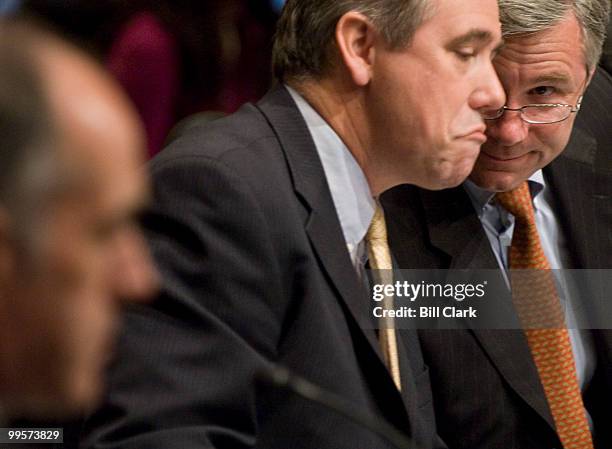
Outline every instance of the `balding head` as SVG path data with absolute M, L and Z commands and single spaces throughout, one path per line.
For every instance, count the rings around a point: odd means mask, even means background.
M 49 101 L 55 124 L 65 142 L 64 148 L 77 150 L 74 155 L 79 156 L 92 153 L 103 153 L 107 158 L 120 157 L 138 164 L 143 164 L 143 136 L 139 121 L 132 106 L 113 79 L 93 60 L 85 57 L 81 52 L 56 38 L 50 37 L 36 43 L 34 54 Z M 109 144 L 121 140 L 126 144 L 119 147 Z
M 76 49 L 48 33 L 22 23 L 6 25 L 0 33 L 0 56 L 21 52 L 42 93 L 45 119 L 50 125 L 41 131 L 42 138 L 31 144 L 39 147 L 37 156 L 21 166 L 41 166 L 29 180 L 32 202 L 21 205 L 25 211 L 19 227 L 13 219 L 16 211 L 7 206 L 2 209 L 6 224 L 1 231 L 0 253 L 2 283 L 0 291 L 0 330 L 0 402 L 17 414 L 52 416 L 76 411 L 90 405 L 99 393 L 103 363 L 107 357 L 116 317 L 116 299 L 147 296 L 154 285 L 154 272 L 134 216 L 146 202 L 148 194 L 147 180 L 142 166 L 144 153 L 142 131 L 132 107 L 112 79 L 92 60 Z M 21 196 L 19 192 L 12 191 L 9 184 L 6 197 Z M 20 64 L 14 63 L 2 68 L 10 72 Z M 42 159 L 53 163 L 38 164 Z

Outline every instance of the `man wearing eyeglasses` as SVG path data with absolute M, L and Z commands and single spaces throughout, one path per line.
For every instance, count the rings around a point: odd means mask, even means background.
M 499 0 L 505 46 L 493 61 L 508 98 L 504 108 L 486 111 L 487 138 L 469 180 L 460 187 L 433 193 L 413 186 L 401 186 L 386 193 L 383 202 L 387 215 L 391 247 L 401 268 L 459 268 L 508 270 L 517 268 L 564 269 L 612 269 L 612 78 L 597 66 L 609 14 L 610 0 L 576 0 L 568 2 L 545 0 Z M 467 330 L 419 330 L 424 356 L 430 370 L 438 430 L 450 449 L 559 448 L 612 448 L 612 333 L 608 330 L 548 329 L 539 334 L 551 339 L 537 340 L 532 329 L 490 330 L 472 328 Z M 555 291 L 557 298 L 588 307 L 592 297 L 585 292 Z M 569 324 L 577 318 L 571 307 L 565 317 Z M 515 300 L 514 310 L 521 315 Z

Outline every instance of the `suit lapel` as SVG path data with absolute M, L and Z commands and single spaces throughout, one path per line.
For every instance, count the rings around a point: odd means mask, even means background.
M 462 187 L 437 192 L 424 190 L 420 191 L 422 201 L 424 205 L 427 225 L 431 242 L 436 247 L 448 255 L 451 261 L 448 268 L 452 269 L 459 268 L 498 269 L 496 260 L 479 220 L 474 211 L 469 198 Z
M 308 217 L 305 228 L 316 254 L 334 286 L 347 305 L 353 316 L 364 330 L 373 327 L 369 321 L 367 292 L 359 281 L 348 254 L 343 234 L 320 160 L 310 134 L 302 117 L 285 88 L 277 87 L 259 104 L 260 108 L 276 132 L 285 154 L 296 192 L 308 210 Z M 374 332 L 367 332 L 372 347 L 378 351 L 378 346 Z
M 554 193 L 560 223 L 567 238 L 572 256 L 573 268 L 584 268 L 597 269 L 612 268 L 612 239 L 610 233 L 612 226 L 612 173 L 597 170 L 597 143 L 591 135 L 576 126 L 565 152 L 545 169 L 545 176 Z
M 562 156 L 556 159 L 545 171 L 546 178 L 554 190 L 559 220 L 570 246 L 571 260 L 575 269 L 612 269 L 612 191 L 612 173 L 597 169 L 610 165 L 598 162 L 597 142 L 588 131 L 575 127 L 570 141 Z M 603 374 L 599 377 L 604 379 L 607 395 L 612 391 L 612 332 L 608 328 L 609 318 L 610 308 L 607 301 L 608 293 L 599 291 L 588 294 L 588 285 L 581 291 L 584 295 L 585 300 L 594 301 L 588 309 L 596 315 L 595 321 L 603 324 L 607 329 L 595 329 L 591 330 L 597 354 L 597 371 Z M 602 305 L 598 306 L 598 301 L 603 301 Z
M 424 207 L 431 243 L 450 257 L 449 269 L 472 269 L 476 270 L 489 269 L 500 270 L 488 239 L 474 210 L 469 197 L 462 187 L 436 192 L 421 190 L 421 197 Z M 491 330 L 474 328 L 470 330 L 501 375 L 515 392 L 554 428 L 554 423 L 524 333 L 516 330 Z M 504 313 L 514 313 L 508 297 L 508 309 Z
M 378 361 L 376 369 L 389 379 L 389 389 L 394 391 L 394 397 L 401 402 L 401 398 L 394 386 L 383 359 L 369 313 L 370 301 L 367 290 L 359 279 L 349 257 L 342 230 L 320 159 L 309 131 L 303 118 L 286 89 L 278 85 L 257 105 L 279 138 L 290 172 L 296 193 L 303 203 L 308 215 L 305 228 L 315 253 L 329 281 L 335 288 L 348 314 L 354 321 L 360 334 L 366 341 Z M 405 410 L 405 406 L 400 402 L 401 409 Z M 369 371 L 374 371 L 375 367 L 371 366 Z

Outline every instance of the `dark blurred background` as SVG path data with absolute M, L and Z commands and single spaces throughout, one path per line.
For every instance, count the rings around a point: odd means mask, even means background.
M 0 0 L 0 12 L 38 17 L 52 26 L 56 31 L 92 54 L 102 62 L 124 87 L 141 115 L 147 134 L 149 152 L 151 156 L 160 151 L 171 129 L 184 118 L 200 112 L 211 118 L 234 112 L 242 103 L 258 100 L 269 88 L 271 81 L 270 60 L 271 46 L 276 18 L 285 0 Z
M 0 14 L 12 14 L 34 16 L 47 22 L 62 35 L 97 57 L 124 87 L 140 114 L 146 129 L 149 155 L 152 156 L 162 149 L 172 130 L 233 112 L 245 102 L 258 100 L 271 85 L 270 57 L 275 23 L 284 0 L 0 0 Z M 612 40 L 608 38 L 601 64 L 612 74 Z

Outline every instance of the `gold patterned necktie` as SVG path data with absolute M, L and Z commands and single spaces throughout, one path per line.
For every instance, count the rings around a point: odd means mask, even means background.
M 392 265 L 390 251 L 388 246 L 386 225 L 383 210 L 378 204 L 370 226 L 366 235 L 366 239 L 368 246 L 368 256 L 371 269 L 378 270 L 377 274 L 381 279 L 382 283 L 387 284 L 392 284 Z M 398 390 L 401 391 L 401 383 L 396 331 L 393 318 L 383 317 L 381 320 L 379 332 L 379 340 L 384 359 L 395 384 Z M 393 296 L 384 296 L 383 303 L 384 310 L 389 310 L 393 309 Z
M 526 270 L 511 274 L 513 304 L 525 330 L 525 335 L 541 381 L 558 434 L 564 449 L 593 449 L 593 443 L 578 381 L 569 334 L 565 322 L 548 261 L 542 248 L 536 226 L 533 206 L 527 180 L 517 188 L 511 191 L 496 194 L 496 201 L 516 218 L 509 256 L 509 267 L 513 270 Z

